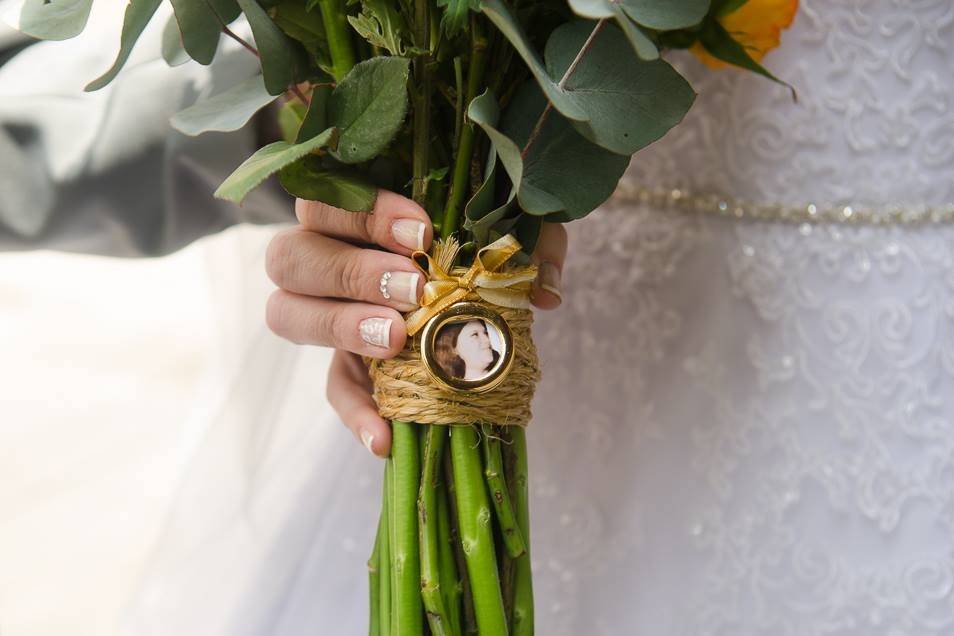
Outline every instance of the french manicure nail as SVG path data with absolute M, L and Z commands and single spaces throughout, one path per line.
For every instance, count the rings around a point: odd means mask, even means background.
M 362 429 L 360 433 L 360 437 L 364 445 L 370 453 L 375 454 L 372 447 L 374 436 L 367 431 Z
M 403 304 L 408 303 L 414 306 L 418 306 L 418 284 L 420 277 L 420 273 L 404 272 L 386 272 L 382 275 L 380 283 L 380 290 L 385 299 L 394 299 L 395 302 Z
M 544 262 L 539 265 L 538 271 L 539 283 L 541 288 L 553 294 L 562 300 L 561 285 L 561 273 L 554 263 L 548 262 Z
M 359 333 L 363 341 L 374 346 L 385 348 L 389 347 L 390 328 L 392 323 L 392 319 L 387 319 L 374 317 L 362 320 L 359 324 Z
M 392 224 L 391 229 L 392 235 L 397 242 L 404 247 L 413 250 L 422 250 L 425 231 L 425 226 L 422 222 L 412 219 L 398 219 Z

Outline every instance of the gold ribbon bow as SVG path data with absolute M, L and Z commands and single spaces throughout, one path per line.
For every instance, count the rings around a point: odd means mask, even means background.
M 425 285 L 420 307 L 406 318 L 407 332 L 412 336 L 424 327 L 429 320 L 457 302 L 478 299 L 507 308 L 524 309 L 529 307 L 529 297 L 533 281 L 537 274 L 537 266 L 501 269 L 521 249 L 521 245 L 513 236 L 508 234 L 479 250 L 470 268 L 452 267 L 449 272 L 441 262 L 451 261 L 456 249 L 454 243 L 448 246 L 451 252 L 451 258 L 439 258 L 419 250 L 412 255 L 412 259 L 428 281 Z M 417 262 L 419 257 L 426 258 L 428 264 L 427 271 Z

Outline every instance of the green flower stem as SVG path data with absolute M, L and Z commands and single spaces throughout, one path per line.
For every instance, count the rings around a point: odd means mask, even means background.
M 391 552 L 392 569 L 394 573 L 394 583 L 392 587 L 392 636 L 420 636 L 423 631 L 423 610 L 420 589 L 420 571 L 417 518 L 417 501 L 420 479 L 420 462 L 418 444 L 418 425 L 409 422 L 393 421 L 391 458 L 393 479 L 393 489 L 391 493 L 393 504 L 389 518 L 389 524 L 393 525 Z
M 387 459 L 385 473 L 385 486 L 388 521 L 388 529 L 389 545 L 387 553 L 388 577 L 388 586 L 389 590 L 387 606 L 388 610 L 387 616 L 383 614 L 384 606 L 382 602 L 382 618 L 386 621 L 388 626 L 387 630 L 389 635 L 396 633 L 396 612 L 392 611 L 395 605 L 395 599 L 397 584 L 397 580 L 393 557 L 397 540 L 396 526 L 394 522 L 395 516 L 395 481 L 393 457 L 393 451 L 392 456 Z
M 341 80 L 351 69 L 357 63 L 351 39 L 351 28 L 347 20 L 347 13 L 344 0 L 319 0 L 319 5 L 325 29 L 332 61 L 332 74 L 336 82 Z
M 438 487 L 442 454 L 448 433 L 446 425 L 425 425 L 423 446 L 424 452 L 423 466 L 418 501 L 418 519 L 420 550 L 421 594 L 432 636 L 448 636 L 458 633 L 453 631 L 442 591 L 444 585 L 452 585 L 452 580 L 443 581 L 441 577 L 440 542 L 438 508 Z
M 382 509 L 371 556 L 367 562 L 369 581 L 369 636 L 381 636 L 380 611 L 380 579 L 383 578 L 381 574 L 381 555 L 382 533 L 386 531 L 386 517 Z M 389 575 L 385 569 L 385 576 Z
M 415 57 L 413 63 L 413 72 L 415 85 L 411 93 L 413 105 L 412 190 L 412 198 L 424 208 L 426 202 L 426 176 L 429 171 L 429 158 L 431 111 L 431 82 L 429 69 L 430 55 L 426 54 Z M 414 0 L 414 44 L 422 50 L 429 50 L 430 20 L 430 0 Z
M 466 115 L 462 112 L 459 119 L 464 123 L 460 128 L 460 136 L 457 148 L 450 191 L 445 208 L 441 229 L 444 239 L 458 230 L 460 212 L 469 191 L 469 180 L 475 133 L 475 125 L 466 121 Z M 488 41 L 482 29 L 480 19 L 473 19 L 471 33 L 471 52 L 468 73 L 466 97 L 462 105 L 463 112 L 467 109 L 482 87 L 488 55 Z
M 525 545 L 522 533 L 517 523 L 505 479 L 503 461 L 499 438 L 490 426 L 482 426 L 483 438 L 481 442 L 484 459 L 484 471 L 487 484 L 495 510 L 503 541 L 509 555 L 513 558 L 518 557 L 525 552 Z
M 441 585 L 440 589 L 443 596 L 444 605 L 448 613 L 450 633 L 461 634 L 461 615 L 460 606 L 462 589 L 454 554 L 454 544 L 447 489 L 444 480 L 440 480 L 437 490 L 437 517 L 440 577 Z
M 460 540 L 465 556 L 478 629 L 481 634 L 497 636 L 507 636 L 509 631 L 505 616 L 497 568 L 491 519 L 492 515 L 482 475 L 478 435 L 474 426 L 454 426 L 451 430 L 451 452 L 457 499 Z
M 378 586 L 377 599 L 377 607 L 372 601 L 371 610 L 371 636 L 390 636 L 391 602 L 391 577 L 392 571 L 390 559 L 389 490 L 391 466 L 389 460 L 385 466 L 385 476 L 382 497 L 382 506 L 378 534 L 375 545 L 378 552 L 377 570 L 377 581 L 372 580 L 372 598 L 374 598 L 374 585 Z
M 528 465 L 526 435 L 523 427 L 513 426 L 511 430 L 511 451 L 515 458 L 511 482 L 513 500 L 518 524 L 525 538 L 526 550 L 524 554 L 515 560 L 513 620 L 513 636 L 532 636 L 534 629 L 534 614 L 530 556 L 529 496 L 528 489 Z
M 460 539 L 460 534 L 457 521 L 459 519 L 457 503 L 457 493 L 453 470 L 452 453 L 445 453 L 444 462 L 444 472 L 449 513 L 451 539 L 461 593 L 461 599 L 463 603 L 463 634 L 477 634 L 477 627 L 467 570 L 466 558 L 464 554 Z

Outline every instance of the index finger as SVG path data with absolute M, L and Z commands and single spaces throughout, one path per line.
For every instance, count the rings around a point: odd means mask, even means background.
M 304 229 L 348 241 L 375 244 L 395 253 L 409 255 L 415 250 L 428 248 L 433 237 L 432 225 L 426 212 L 412 200 L 390 191 L 379 190 L 373 211 L 369 213 L 347 211 L 321 202 L 297 199 L 295 206 L 296 215 Z

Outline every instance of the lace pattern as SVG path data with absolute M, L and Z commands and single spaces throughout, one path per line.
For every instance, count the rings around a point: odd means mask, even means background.
M 928 228 L 808 226 L 661 213 L 651 207 L 614 204 L 571 230 L 574 253 L 565 273 L 567 301 L 558 316 L 541 316 L 538 337 L 545 373 L 531 431 L 535 520 L 534 536 L 542 561 L 535 563 L 545 634 L 591 633 L 595 615 L 604 623 L 595 633 L 614 634 L 624 624 L 634 633 L 698 634 L 947 634 L 954 631 L 954 311 L 954 226 Z M 620 583 L 622 590 L 607 590 L 606 576 Z

